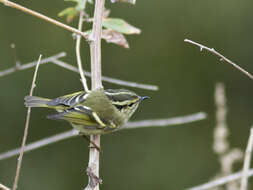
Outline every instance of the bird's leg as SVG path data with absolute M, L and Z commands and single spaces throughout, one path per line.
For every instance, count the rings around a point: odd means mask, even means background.
M 88 146 L 91 148 L 95 148 L 100 152 L 101 151 L 100 147 L 99 147 L 92 141 L 90 139 L 87 135 L 82 135 L 84 138 L 85 139 L 91 144 L 94 146 Z

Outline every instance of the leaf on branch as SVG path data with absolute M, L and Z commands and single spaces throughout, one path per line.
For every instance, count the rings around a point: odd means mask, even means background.
M 66 20 L 68 23 L 72 21 L 78 14 L 78 12 L 76 8 L 74 7 L 70 7 L 68 8 L 67 8 L 63 10 L 59 13 L 58 14 L 59 17 L 63 17 L 66 16 Z M 70 0 L 73 1 L 75 0 Z
M 136 3 L 136 0 L 111 0 L 112 3 L 119 2 L 124 2 L 134 4 Z
M 125 48 L 129 48 L 129 45 L 124 35 L 121 33 L 117 31 L 109 29 L 104 29 L 106 30 L 102 30 L 102 37 L 105 41 L 109 43 L 113 43 Z
M 131 34 L 140 34 L 141 32 L 141 30 L 129 24 L 125 21 L 123 19 L 115 18 L 104 18 L 102 23 L 103 27 L 108 28 L 106 29 L 111 29 L 121 33 L 130 35 Z
M 85 7 L 85 4 L 86 2 L 82 0 L 63 0 L 66 1 L 75 2 L 76 4 L 76 6 L 74 7 L 69 7 L 63 10 L 59 13 L 58 14 L 59 17 L 63 17 L 66 16 L 66 20 L 68 23 L 72 21 L 73 21 L 73 19 L 81 12 L 79 11 L 84 11 Z

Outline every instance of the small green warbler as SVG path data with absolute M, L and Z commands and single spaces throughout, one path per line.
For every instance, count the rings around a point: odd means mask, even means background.
M 86 135 L 103 134 L 109 133 L 117 130 L 124 124 L 125 124 L 136 110 L 140 102 L 149 97 L 145 96 L 142 97 L 131 91 L 123 89 L 108 89 L 106 90 L 100 89 L 92 91 L 88 93 L 82 91 L 52 99 L 43 98 L 34 96 L 25 96 L 25 105 L 28 107 L 45 107 L 54 109 L 59 113 L 47 116 L 50 119 L 65 120 L 71 123 L 71 125 L 82 133 Z

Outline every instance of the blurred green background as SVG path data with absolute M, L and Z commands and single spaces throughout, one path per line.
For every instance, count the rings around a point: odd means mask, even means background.
M 100 171 L 103 182 L 102 189 L 107 190 L 119 189 L 124 190 L 135 189 L 144 190 L 162 189 L 179 190 L 205 182 L 215 175 L 219 170 L 220 166 L 216 155 L 212 152 L 213 132 L 215 121 L 214 88 L 216 82 L 225 82 L 226 88 L 228 111 L 228 123 L 230 130 L 229 140 L 232 147 L 245 148 L 252 123 L 253 108 L 253 81 L 242 74 L 226 63 L 220 63 L 218 58 L 206 52 L 200 52 L 199 48 L 183 42 L 186 37 L 216 49 L 247 70 L 253 72 L 253 61 L 252 45 L 253 23 L 252 0 L 239 1 L 235 0 L 193 0 L 145 1 L 137 0 L 136 6 L 120 3 L 112 4 L 107 0 L 106 7 L 112 10 L 111 17 L 119 17 L 142 29 L 142 35 L 127 37 L 130 44 L 129 50 L 103 42 L 102 47 L 103 75 L 127 80 L 155 84 L 159 86 L 160 90 L 155 92 L 138 89 L 134 89 L 138 94 L 152 96 L 151 100 L 142 104 L 132 120 L 173 117 L 204 111 L 208 114 L 208 118 L 203 121 L 175 127 L 128 130 L 103 136 L 102 141 L 101 167 Z M 63 60 L 76 66 L 76 61 L 74 48 L 75 44 L 70 32 L 8 7 L 0 4 L 0 71 L 13 66 L 13 57 L 10 47 L 11 42 L 16 44 L 18 58 L 23 64 L 37 59 L 40 53 L 45 57 L 64 51 L 68 54 Z M 87 177 L 85 171 L 88 161 L 88 143 L 81 138 L 77 137 L 30 152 L 24 156 L 19 185 L 19 189 L 32 190 L 52 189 L 57 190 L 82 189 L 87 183 Z M 29 93 L 33 72 L 33 68 L 0 78 L 1 98 L 0 153 L 20 146 L 24 128 L 26 109 L 23 105 L 23 97 Z M 49 97 L 55 97 L 76 91 L 82 88 L 77 74 L 51 64 L 40 66 L 34 95 Z M 70 129 L 69 123 L 47 120 L 45 116 L 51 112 L 44 109 L 32 109 L 28 142 L 29 142 Z M 21 0 L 16 2 L 64 22 L 64 19 L 57 17 L 58 12 L 72 4 L 61 0 L 27 1 Z M 16 167 L 17 157 L 0 162 L 0 182 L 8 186 L 12 184 Z M 85 68 L 89 68 L 89 52 L 88 45 L 83 43 L 82 50 L 82 57 Z M 118 86 L 103 82 L 105 88 L 121 88 Z M 77 20 L 72 25 L 77 26 Z

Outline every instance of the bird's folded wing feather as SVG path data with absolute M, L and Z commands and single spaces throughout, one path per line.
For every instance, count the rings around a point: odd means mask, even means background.
M 49 102 L 48 103 L 49 106 L 60 106 L 73 107 L 78 104 L 84 102 L 88 95 L 86 92 L 82 91 L 81 91 L 79 92 L 78 92 L 71 94 L 59 97 L 55 99 L 54 99 Z
M 77 106 L 76 107 L 67 109 L 59 113 L 47 116 L 47 118 L 51 119 L 62 120 L 66 120 L 72 123 L 80 125 L 89 126 L 96 126 L 99 128 L 101 128 L 106 127 L 106 126 L 97 115 L 95 112 L 94 112 L 89 108 L 85 106 L 81 106 Z

